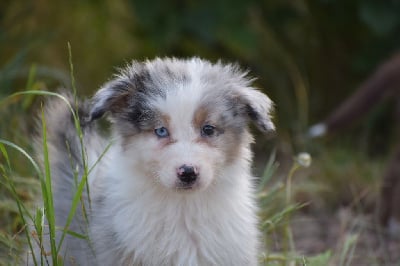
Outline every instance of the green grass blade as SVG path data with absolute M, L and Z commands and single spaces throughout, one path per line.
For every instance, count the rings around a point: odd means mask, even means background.
M 71 45 L 68 41 L 67 45 L 68 47 L 68 55 L 69 61 L 70 73 L 71 85 L 75 99 L 76 101 L 76 86 L 74 74 L 74 66 L 72 60 L 72 50 Z
M 56 227 L 57 230 L 64 231 L 67 233 L 65 234 L 71 235 L 77 238 L 82 239 L 87 239 L 87 236 L 84 235 L 70 230 L 64 229 L 66 228 L 62 228 Z
M 50 240 L 50 246 L 53 264 L 57 266 L 57 252 L 55 239 L 56 235 L 55 230 L 55 216 L 53 198 L 52 188 L 51 173 L 50 165 L 48 148 L 47 143 L 47 127 L 44 115 L 44 112 L 42 108 L 42 119 L 43 153 L 44 158 L 45 180 L 45 188 L 44 190 L 46 195 L 45 200 L 46 211 L 45 212 L 48 223 L 49 228 Z
M 17 145 L 9 141 L 2 139 L 0 139 L 0 144 L 2 144 L 11 147 L 16 150 L 22 154 L 27 158 L 34 168 L 34 169 L 39 176 L 42 176 L 42 172 L 40 169 L 40 168 L 33 158 L 23 149 Z M 2 151 L 3 153 L 3 150 Z
M 87 182 L 87 176 L 83 176 L 81 181 L 79 183 L 77 190 L 74 194 L 74 195 L 69 213 L 66 221 L 65 228 L 63 232 L 57 247 L 57 252 L 61 251 L 60 250 L 66 234 L 68 230 L 66 230 L 69 226 L 71 223 L 74 216 L 79 203 L 81 202 L 81 198 L 82 194 Z
M 23 204 L 19 198 L 14 185 L 12 181 L 8 178 L 6 174 L 3 174 L 3 177 L 7 180 L 5 181 L 9 184 L 8 189 L 9 190 L 16 201 L 17 203 L 18 211 L 20 215 L 22 222 L 25 225 L 27 225 L 24 214 L 28 214 L 29 216 L 29 211 L 28 213 L 24 204 Z M 31 251 L 35 264 L 36 266 L 36 260 L 35 255 L 33 251 L 33 247 L 31 239 L 29 234 L 29 230 L 24 230 L 26 238 L 27 238 L 29 250 Z M 25 212 L 23 211 L 24 209 L 25 211 Z
M 274 150 L 271 154 L 268 161 L 263 173 L 262 177 L 258 186 L 258 192 L 261 192 L 265 187 L 268 182 L 276 171 L 279 166 L 277 162 L 276 164 L 276 151 Z
M 0 150 L 2 154 L 6 160 L 8 168 L 11 169 L 11 165 L 8 154 L 5 148 L 3 143 L 0 143 Z
M 28 91 L 17 92 L 12 94 L 5 98 L 1 100 L 0 101 L 0 106 L 6 106 L 6 102 L 15 97 L 26 95 L 30 96 L 31 95 L 48 96 L 52 96 L 57 97 L 63 100 L 67 105 L 70 110 L 76 124 L 79 120 L 77 115 L 67 98 L 62 95 L 58 93 L 46 91 L 34 90 L 26 90 Z M 79 122 L 77 126 L 80 128 Z
M 340 261 L 339 265 L 342 266 L 346 266 L 350 265 L 350 263 L 353 257 L 355 248 L 356 247 L 359 236 L 358 234 L 349 234 L 351 235 L 347 235 L 346 237 L 342 251 L 340 255 Z
M 36 83 L 36 86 L 35 85 L 35 79 L 37 68 L 35 64 L 34 64 L 30 67 L 29 71 L 28 78 L 26 86 L 26 90 L 31 90 L 35 88 L 35 87 L 38 87 Z M 22 103 L 22 108 L 25 110 L 27 110 L 32 104 L 36 95 L 32 94 L 26 97 Z

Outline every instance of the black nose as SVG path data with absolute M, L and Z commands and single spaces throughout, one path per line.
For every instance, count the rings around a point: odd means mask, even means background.
M 198 176 L 198 172 L 197 168 L 189 165 L 182 165 L 182 166 L 178 168 L 177 173 L 179 180 L 180 180 L 185 183 L 192 183 L 196 180 Z

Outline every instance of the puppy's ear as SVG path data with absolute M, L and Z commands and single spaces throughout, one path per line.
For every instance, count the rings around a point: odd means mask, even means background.
M 250 119 L 254 122 L 258 129 L 265 133 L 271 131 L 275 130 L 275 127 L 271 119 L 271 113 L 273 109 L 273 102 L 263 93 L 255 89 L 251 88 L 247 88 L 241 92 L 240 99 L 245 106 L 246 113 Z
M 128 105 L 129 96 L 133 93 L 134 88 L 133 88 L 131 83 L 121 78 L 116 79 L 106 83 L 93 97 L 91 101 L 91 107 L 89 120 L 92 121 L 100 118 L 107 112 L 115 113 L 124 108 Z

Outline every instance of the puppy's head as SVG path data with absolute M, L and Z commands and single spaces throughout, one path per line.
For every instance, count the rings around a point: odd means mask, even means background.
M 244 153 L 251 141 L 247 129 L 248 122 L 252 120 L 261 131 L 268 132 L 274 128 L 270 118 L 272 103 L 268 97 L 250 86 L 251 81 L 246 77 L 246 73 L 241 71 L 235 65 L 212 64 L 206 61 L 195 58 L 190 60 L 167 59 L 157 59 L 143 63 L 134 62 L 122 71 L 112 80 L 104 85 L 93 97 L 90 119 L 94 120 L 108 114 L 119 142 L 125 163 L 129 164 L 135 173 L 139 172 L 149 180 L 170 189 L 204 189 L 217 182 L 226 167 L 247 159 Z

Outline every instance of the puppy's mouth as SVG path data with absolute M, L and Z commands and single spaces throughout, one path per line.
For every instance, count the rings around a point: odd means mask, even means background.
M 188 182 L 190 183 L 184 182 L 177 182 L 175 187 L 176 187 L 177 190 L 184 190 L 182 191 L 188 190 L 192 190 L 197 188 L 198 186 L 198 182 L 194 181 L 192 182 Z

